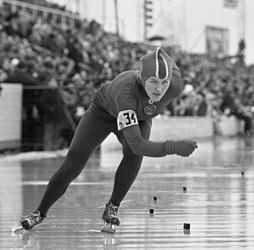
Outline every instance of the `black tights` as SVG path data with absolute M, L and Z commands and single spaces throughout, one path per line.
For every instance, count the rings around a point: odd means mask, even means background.
M 114 185 L 113 191 L 110 200 L 114 205 L 119 205 L 129 190 L 137 175 L 141 165 L 143 157 L 135 154 L 132 152 L 124 138 L 122 133 L 116 130 L 116 118 L 115 118 L 107 113 L 101 108 L 94 104 L 92 104 L 88 111 L 83 116 L 77 128 L 68 153 L 62 165 L 54 175 L 53 175 L 48 184 L 44 195 L 37 210 L 41 212 L 42 216 L 46 216 L 48 210 L 65 192 L 71 182 L 80 174 L 94 149 L 103 141 L 110 132 L 114 132 L 117 136 L 123 147 L 123 157 L 115 174 Z M 150 134 L 151 125 L 151 121 L 143 121 L 139 123 L 141 131 L 144 138 L 148 139 Z

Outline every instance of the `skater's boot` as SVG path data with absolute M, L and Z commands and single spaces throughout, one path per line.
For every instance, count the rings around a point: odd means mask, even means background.
M 46 217 L 41 216 L 40 211 L 36 211 L 28 215 L 21 218 L 20 223 L 23 228 L 23 229 L 28 230 L 32 229 L 34 226 L 42 222 L 42 220 Z
M 104 232 L 114 233 L 115 231 L 115 226 L 119 226 L 120 225 L 120 221 L 118 217 L 117 216 L 119 206 L 117 206 L 113 204 L 110 202 L 108 202 L 105 207 L 105 209 L 103 213 L 102 219 L 104 220 L 104 228 L 101 230 Z

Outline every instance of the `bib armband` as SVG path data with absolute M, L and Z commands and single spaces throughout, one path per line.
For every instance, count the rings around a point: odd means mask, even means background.
M 138 121 L 137 116 L 135 112 L 136 111 L 130 110 L 123 110 L 125 111 L 121 111 L 118 113 L 117 122 L 117 126 L 118 130 L 122 130 L 124 128 L 135 125 L 138 125 Z

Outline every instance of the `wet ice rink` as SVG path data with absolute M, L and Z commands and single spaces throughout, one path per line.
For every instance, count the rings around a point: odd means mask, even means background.
M 104 204 L 108 199 L 112 189 L 115 170 L 121 158 L 121 151 L 104 151 L 93 154 L 86 167 L 78 178 L 73 182 L 64 196 L 51 208 L 45 221 L 30 232 L 26 232 L 22 234 L 14 234 L 11 230 L 21 216 L 31 211 L 36 207 L 42 196 L 49 179 L 63 161 L 62 157 L 46 159 L 29 160 L 21 157 L 0 157 L 0 249 L 69 249 L 195 249 L 254 249 L 254 138 L 237 138 L 227 139 L 219 138 L 212 141 L 200 141 L 198 150 L 189 158 L 183 158 L 176 156 L 170 156 L 162 158 L 145 158 L 141 170 L 135 183 L 123 202 L 119 212 L 121 224 L 114 235 L 101 233 L 102 222 L 101 217 Z M 184 222 L 190 224 L 190 230 L 183 231 Z M 149 209 L 154 209 L 154 215 L 149 214 Z M 152 198 L 157 196 L 157 202 Z

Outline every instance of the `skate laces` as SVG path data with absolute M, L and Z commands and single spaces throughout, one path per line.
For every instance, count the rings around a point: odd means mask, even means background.
M 108 210 L 109 208 L 108 212 L 111 217 L 116 217 L 117 215 L 119 206 L 113 205 L 112 203 L 108 203 L 107 206 Z
M 31 226 L 38 224 L 42 219 L 41 214 L 40 216 L 40 212 L 33 212 L 35 213 L 30 213 L 32 214 L 28 215 L 26 217 L 25 216 L 23 220 L 26 220 L 29 224 Z

